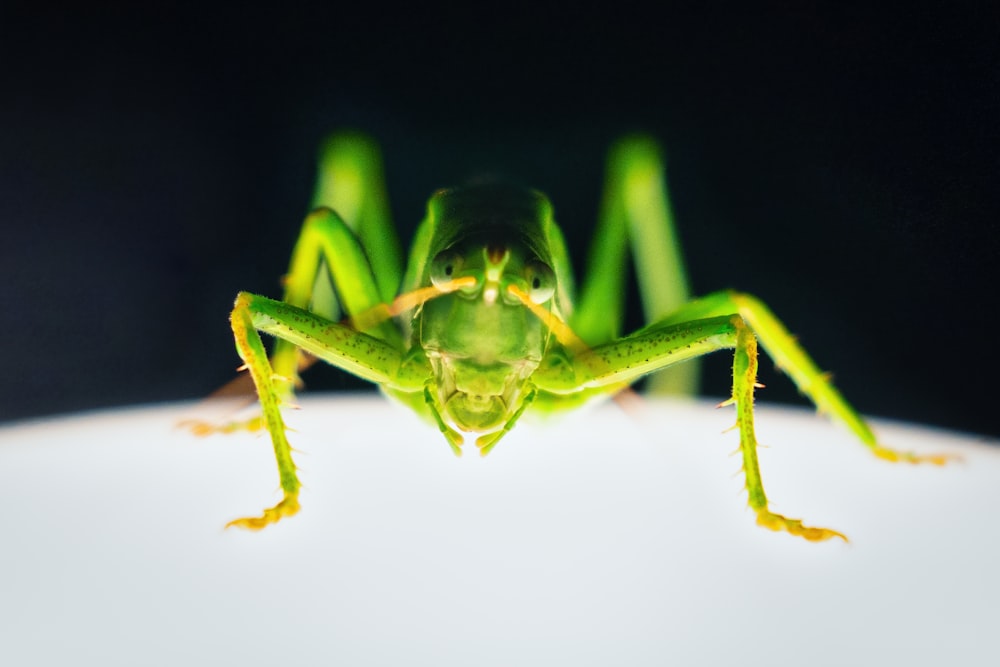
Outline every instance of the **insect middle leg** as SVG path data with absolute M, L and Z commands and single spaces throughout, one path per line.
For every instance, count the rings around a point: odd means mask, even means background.
M 314 210 L 305 219 L 292 253 L 288 269 L 283 279 L 283 301 L 336 321 L 343 315 L 364 312 L 379 303 L 391 302 L 400 284 L 402 268 L 399 241 L 390 216 L 378 147 L 371 139 L 356 133 L 337 133 L 328 138 L 322 147 L 313 201 Z M 270 356 L 276 390 L 282 402 L 293 402 L 295 390 L 302 386 L 298 373 L 316 360 L 303 354 L 299 348 L 285 340 L 277 339 Z M 199 435 L 261 429 L 264 425 L 263 415 L 244 420 L 219 423 L 190 419 L 180 424 Z M 239 397 L 251 401 L 256 391 L 246 375 L 241 375 L 214 392 L 209 399 Z M 400 334 L 389 322 L 382 322 L 368 333 L 396 343 Z
M 712 317 L 725 314 L 739 314 L 759 339 L 762 346 L 778 367 L 788 375 L 803 394 L 815 404 L 818 410 L 845 426 L 874 454 L 880 458 L 895 462 L 943 464 L 955 457 L 937 454 L 924 455 L 892 449 L 881 444 L 870 427 L 834 386 L 827 373 L 822 372 L 781 322 L 763 302 L 749 294 L 733 291 L 721 291 L 693 300 L 662 320 L 659 326 L 697 318 Z
M 227 525 L 258 529 L 298 512 L 299 483 L 280 408 L 291 396 L 302 349 L 356 374 L 376 381 L 387 382 L 389 367 L 398 363 L 401 336 L 389 319 L 383 319 L 363 334 L 308 310 L 310 295 L 304 288 L 317 278 L 306 270 L 325 265 L 349 315 L 369 311 L 381 302 L 367 258 L 357 239 L 335 212 L 329 209 L 318 209 L 308 216 L 294 257 L 292 277 L 305 279 L 288 281 L 285 300 L 280 302 L 246 293 L 238 294 L 230 319 L 238 352 L 253 380 L 262 411 L 262 417 L 272 440 L 284 497 L 277 505 L 264 511 L 263 516 L 238 519 Z M 278 337 L 271 360 L 266 354 L 258 330 L 268 331 Z M 350 350 L 357 347 L 380 351 L 381 355 L 366 357 L 361 354 L 352 355 Z
M 400 285 L 402 264 L 398 238 L 389 213 L 378 148 L 369 138 L 350 133 L 332 135 L 323 146 L 313 201 L 315 209 L 305 219 L 285 276 L 283 301 L 336 320 L 343 314 L 352 315 L 391 301 Z M 275 372 L 279 377 L 289 379 L 284 391 L 288 396 L 299 383 L 298 378 L 301 356 L 296 347 L 280 339 L 276 343 L 271 357 Z M 367 333 L 395 343 L 399 341 L 399 331 L 386 320 Z
M 612 341 L 621 335 L 624 307 L 624 279 L 627 274 L 627 259 L 632 256 L 646 322 L 655 322 L 682 306 L 690 297 L 683 255 L 675 227 L 666 181 L 664 159 L 656 142 L 645 136 L 631 136 L 618 141 L 609 152 L 601 211 L 577 308 L 570 321 L 571 328 L 591 346 Z M 690 362 L 652 375 L 647 380 L 646 391 L 656 394 L 692 395 L 697 394 L 700 363 Z

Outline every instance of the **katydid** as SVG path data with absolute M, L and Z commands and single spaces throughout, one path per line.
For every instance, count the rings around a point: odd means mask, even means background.
M 698 366 L 688 361 L 717 350 L 734 349 L 732 394 L 725 403 L 735 405 L 746 488 L 759 525 L 814 541 L 847 537 L 835 530 L 807 525 L 769 510 L 758 466 L 753 407 L 759 344 L 817 408 L 848 428 L 875 456 L 892 461 L 944 463 L 949 457 L 898 452 L 885 447 L 767 307 L 754 296 L 729 290 L 690 300 L 683 261 L 676 243 L 662 160 L 656 143 L 646 137 L 623 138 L 609 153 L 604 197 L 586 277 L 576 295 L 564 240 L 548 199 L 542 193 L 497 182 L 482 182 L 434 192 L 416 234 L 405 270 L 385 199 L 380 155 L 373 141 L 358 134 L 338 134 L 323 146 L 314 205 L 295 246 L 280 301 L 242 291 L 230 315 L 237 350 L 254 382 L 263 415 L 255 422 L 270 431 L 284 497 L 260 516 L 238 519 L 227 525 L 257 530 L 298 512 L 300 485 L 281 410 L 299 384 L 299 372 L 314 357 L 371 382 L 436 425 L 456 455 L 468 433 L 481 454 L 488 454 L 526 411 L 550 412 L 575 408 L 594 398 L 616 394 L 650 373 L 653 391 L 692 393 Z M 630 252 L 636 263 L 647 326 L 622 337 L 618 331 L 623 311 L 623 277 Z M 277 338 L 269 358 L 259 331 Z M 210 425 L 196 424 L 198 432 L 211 432 Z

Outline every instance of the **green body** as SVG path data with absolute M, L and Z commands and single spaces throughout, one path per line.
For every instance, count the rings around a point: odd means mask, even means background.
M 308 358 L 301 351 L 375 383 L 436 425 L 457 455 L 468 433 L 485 455 L 527 410 L 552 411 L 574 408 L 594 397 L 616 393 L 650 373 L 652 392 L 694 393 L 697 369 L 689 360 L 720 349 L 734 349 L 732 402 L 736 408 L 749 502 L 762 526 L 816 540 L 844 536 L 833 530 L 811 527 L 769 511 L 757 464 L 753 417 L 758 342 L 820 410 L 849 427 L 876 455 L 889 460 L 942 463 L 946 456 L 922 457 L 885 448 L 769 310 L 753 296 L 727 291 L 690 301 L 665 187 L 662 160 L 654 143 L 644 138 L 623 139 L 610 153 L 605 194 L 586 277 L 576 295 L 562 233 L 554 221 L 552 204 L 540 193 L 499 183 L 481 183 L 437 192 L 431 197 L 404 272 L 398 240 L 388 215 L 378 151 L 368 139 L 355 135 L 335 135 L 324 148 L 316 199 L 294 250 L 282 301 L 239 293 L 231 318 L 238 351 L 252 375 L 275 452 L 285 498 L 261 516 L 236 520 L 230 524 L 257 529 L 297 512 L 299 484 L 279 405 L 289 399 Z M 635 260 L 648 326 L 621 337 L 625 267 L 630 255 Z M 269 359 L 258 331 L 278 337 Z
M 552 346 L 550 333 L 541 320 L 508 294 L 507 287 L 516 283 L 523 291 L 544 292 L 549 306 L 557 310 L 556 279 L 551 267 L 558 265 L 551 249 L 559 246 L 559 264 L 565 266 L 565 254 L 546 199 L 540 194 L 499 184 L 490 184 L 438 191 L 429 202 L 427 216 L 416 237 L 403 293 L 428 285 L 466 277 L 474 278 L 474 285 L 433 298 L 401 317 L 409 363 L 420 366 L 430 400 L 408 401 L 407 388 L 385 387 L 388 392 L 446 423 L 450 440 L 458 443 L 461 431 L 484 435 L 499 432 L 533 395 L 530 379 Z

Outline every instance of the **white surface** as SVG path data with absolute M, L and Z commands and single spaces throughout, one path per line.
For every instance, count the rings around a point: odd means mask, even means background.
M 278 497 L 269 440 L 249 434 L 196 439 L 171 426 L 191 413 L 190 405 L 115 412 L 0 427 L 0 665 L 613 665 L 996 664 L 996 629 L 1000 614 L 1000 448 L 959 435 L 877 423 L 886 443 L 920 451 L 958 451 L 966 462 L 943 468 L 894 465 L 875 460 L 844 431 L 804 411 L 759 408 L 762 474 L 774 510 L 847 533 L 853 543 L 813 543 L 757 528 L 741 491 L 735 432 L 720 435 L 734 414 L 702 404 L 655 403 L 641 424 L 610 405 L 543 425 L 521 424 L 485 459 L 453 456 L 440 436 L 408 413 L 378 398 L 306 398 L 291 420 L 304 484 L 302 514 L 258 534 L 221 528 L 231 518 L 257 512 Z

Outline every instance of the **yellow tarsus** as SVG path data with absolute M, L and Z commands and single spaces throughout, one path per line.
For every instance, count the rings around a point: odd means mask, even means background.
M 215 434 L 227 434 L 242 431 L 254 432 L 262 430 L 266 426 L 263 414 L 240 421 L 234 421 L 218 424 L 202 420 L 185 420 L 177 423 L 178 427 L 189 430 L 194 436 L 205 437 Z
M 875 446 L 870 449 L 878 458 L 892 462 L 898 462 L 914 464 L 929 463 L 933 465 L 942 466 L 951 461 L 961 461 L 961 457 L 953 454 L 932 454 L 922 455 L 911 452 L 899 451 L 881 446 Z
M 806 526 L 800 520 L 787 518 L 782 515 L 770 512 L 765 509 L 757 510 L 757 524 L 774 531 L 786 531 L 791 534 L 815 542 L 825 541 L 834 538 L 842 539 L 845 543 L 849 542 L 848 538 L 840 532 L 825 528 Z
M 299 511 L 300 507 L 296 493 L 293 495 L 286 495 L 284 499 L 273 507 L 265 510 L 263 514 L 259 517 L 247 517 L 234 520 L 227 523 L 225 528 L 237 527 L 249 530 L 258 531 L 283 519 L 294 515 Z

